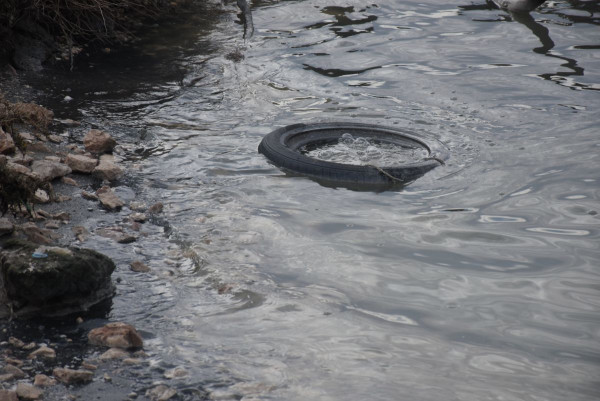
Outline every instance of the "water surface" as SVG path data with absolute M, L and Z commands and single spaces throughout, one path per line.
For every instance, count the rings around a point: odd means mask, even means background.
M 123 268 L 117 274 L 123 279 L 109 319 L 130 321 L 146 333 L 155 371 L 181 365 L 191 373 L 180 381 L 180 389 L 203 388 L 215 399 L 332 400 L 596 400 L 600 398 L 599 237 L 600 10 L 596 1 L 552 1 L 528 15 L 511 15 L 480 2 L 398 1 L 254 1 L 254 37 L 244 42 L 233 4 L 217 17 L 190 16 L 189 23 L 157 27 L 133 52 L 114 52 L 53 80 L 50 103 L 70 94 L 74 101 L 54 104 L 59 116 L 77 114 L 86 122 L 106 127 L 120 138 L 132 172 L 130 184 L 141 197 L 163 201 L 169 228 L 152 249 L 97 245 L 124 264 L 134 256 L 153 266 L 154 275 L 136 275 Z M 379 124 L 432 134 L 451 148 L 449 161 L 402 190 L 377 193 L 323 187 L 307 178 L 286 176 L 255 151 L 264 134 L 287 124 L 332 120 Z

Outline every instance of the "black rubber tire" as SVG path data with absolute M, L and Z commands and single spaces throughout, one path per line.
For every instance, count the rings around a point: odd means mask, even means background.
M 379 186 L 400 185 L 413 181 L 432 169 L 444 163 L 448 156 L 447 150 L 443 144 L 435 139 L 393 128 L 369 124 L 342 122 L 323 123 L 290 125 L 276 130 L 265 136 L 258 147 L 258 151 L 265 156 L 276 166 L 288 173 L 308 176 L 328 186 Z M 305 145 L 312 144 L 334 143 L 345 133 L 375 139 L 379 141 L 402 145 L 417 146 L 426 149 L 429 153 L 429 158 L 419 162 L 379 169 L 373 166 L 363 165 L 352 165 L 329 162 L 311 158 L 300 153 L 299 149 Z

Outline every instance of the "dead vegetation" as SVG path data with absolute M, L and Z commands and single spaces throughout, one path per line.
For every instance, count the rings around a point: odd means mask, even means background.
M 0 53 L 7 53 L 15 47 L 18 35 L 24 32 L 30 36 L 39 36 L 36 31 L 42 30 L 62 42 L 61 47 L 70 49 L 77 43 L 82 44 L 97 40 L 108 42 L 123 42 L 130 38 L 132 30 L 149 19 L 162 15 L 172 10 L 193 2 L 192 0 L 37 0 L 0 0 Z
M 53 112 L 43 107 L 32 103 L 12 103 L 8 101 L 0 93 L 0 129 L 12 138 L 16 146 L 23 154 L 26 150 L 26 143 L 20 134 L 20 129 L 30 129 L 39 134 L 47 134 L 47 129 L 53 118 Z M 8 160 L 5 156 L 0 155 L 0 212 L 3 216 L 8 210 L 19 211 L 23 206 L 31 214 L 34 196 L 38 189 L 44 189 L 51 192 L 51 187 L 33 174 L 21 174 L 10 168 Z

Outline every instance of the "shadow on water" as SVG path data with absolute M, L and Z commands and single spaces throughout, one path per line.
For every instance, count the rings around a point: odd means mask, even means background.
M 489 20 L 474 19 L 474 21 L 485 22 L 510 22 L 515 21 L 527 27 L 541 42 L 542 46 L 533 48 L 532 51 L 539 54 L 566 61 L 559 66 L 569 68 L 572 71 L 560 71 L 552 73 L 547 73 L 537 74 L 537 76 L 545 80 L 550 81 L 574 90 L 600 90 L 600 85 L 596 84 L 591 85 L 573 81 L 570 77 L 583 77 L 585 71 L 583 67 L 579 66 L 577 60 L 557 54 L 551 51 L 555 48 L 555 44 L 550 35 L 550 30 L 535 19 L 529 11 L 506 11 L 509 15 L 501 15 L 499 19 Z M 544 10 L 539 11 L 544 14 L 553 14 L 567 20 L 569 25 L 576 23 L 584 23 L 596 25 L 600 25 L 600 20 L 597 16 L 600 11 L 600 3 L 596 2 L 591 2 L 569 1 L 571 8 L 589 14 L 589 16 L 573 15 L 549 8 Z M 487 10 L 494 10 L 498 8 L 496 4 L 489 0 L 484 4 L 476 4 L 461 6 L 458 7 L 464 11 Z M 575 48 L 582 49 L 596 49 L 600 46 L 589 45 L 591 46 L 580 46 Z M 543 20 L 542 23 L 549 23 L 549 21 Z

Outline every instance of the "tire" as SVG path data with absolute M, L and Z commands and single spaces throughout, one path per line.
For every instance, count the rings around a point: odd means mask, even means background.
M 298 124 L 287 126 L 276 130 L 265 136 L 258 147 L 258 151 L 265 156 L 276 166 L 288 173 L 310 177 L 327 186 L 360 187 L 374 187 L 401 186 L 413 181 L 432 169 L 444 163 L 448 156 L 445 146 L 434 138 L 425 138 L 425 135 L 417 135 L 399 129 L 359 123 L 339 122 L 330 123 Z M 423 161 L 401 165 L 383 168 L 367 165 L 353 165 L 329 162 L 312 158 L 300 153 L 299 149 L 307 145 L 323 145 L 329 143 L 335 143 L 345 133 L 349 133 L 356 137 L 365 137 L 392 144 L 425 148 L 429 153 L 429 157 Z

